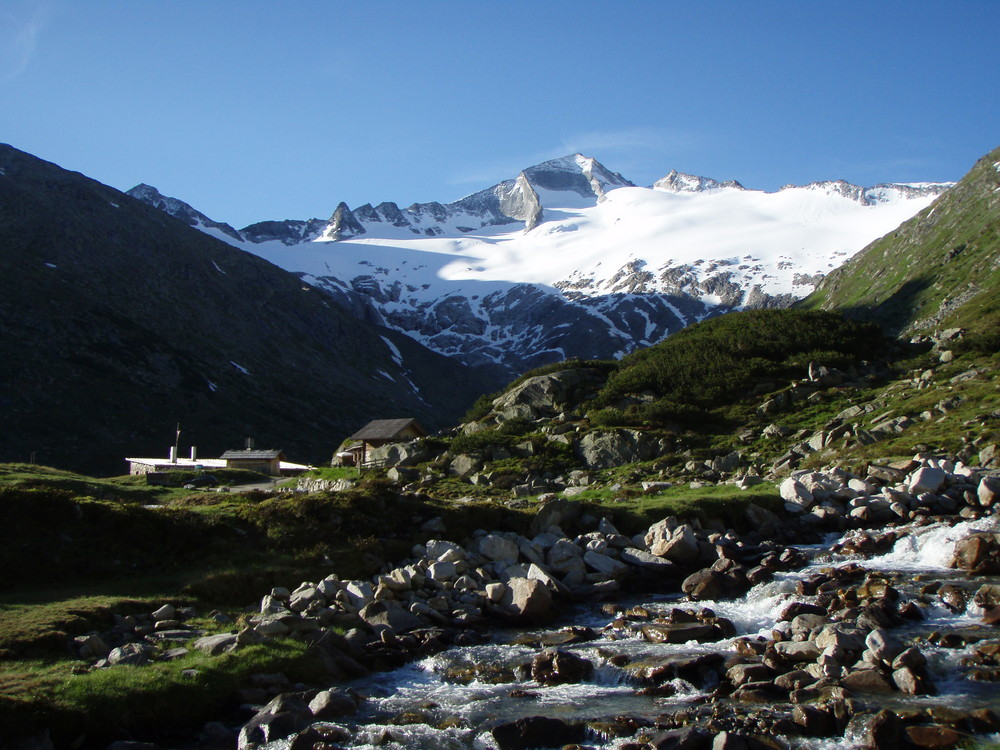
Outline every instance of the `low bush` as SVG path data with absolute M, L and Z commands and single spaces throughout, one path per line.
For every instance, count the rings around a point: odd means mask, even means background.
M 760 383 L 786 382 L 791 378 L 804 376 L 809 362 L 841 368 L 863 358 L 874 358 L 885 352 L 884 338 L 874 325 L 850 320 L 827 312 L 788 310 L 756 310 L 722 316 L 686 328 L 661 343 L 626 356 L 594 400 L 590 417 L 604 423 L 634 424 L 698 426 L 708 411 L 725 407 L 750 396 Z M 614 412 L 621 401 L 652 394 L 653 402 Z

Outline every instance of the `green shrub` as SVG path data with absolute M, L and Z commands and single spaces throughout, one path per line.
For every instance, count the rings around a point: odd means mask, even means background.
M 503 433 L 498 430 L 492 429 L 458 436 L 452 440 L 449 450 L 454 454 L 480 454 L 500 448 L 511 449 L 519 440 L 517 436 Z
M 885 351 L 884 339 L 874 325 L 845 319 L 832 313 L 794 310 L 756 310 L 724 315 L 684 329 L 661 343 L 625 357 L 594 400 L 590 418 L 635 424 L 667 425 L 675 423 L 697 426 L 708 410 L 718 409 L 750 396 L 758 384 L 802 377 L 809 362 L 841 368 L 861 358 L 875 358 Z M 603 411 L 615 407 L 618 401 L 652 393 L 656 401 L 620 413 Z

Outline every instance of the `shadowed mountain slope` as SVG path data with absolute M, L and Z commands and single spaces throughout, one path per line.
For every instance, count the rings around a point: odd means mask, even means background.
M 1000 147 L 981 158 L 965 177 L 917 215 L 872 244 L 827 277 L 801 306 L 839 311 L 850 316 L 878 322 L 891 334 L 937 327 L 963 327 L 984 332 L 1000 329 Z
M 150 206 L 77 173 L 69 172 L 5 145 L 0 145 L 0 460 L 28 460 L 107 473 L 122 473 L 124 455 L 166 455 L 176 422 L 182 424 L 182 445 L 197 444 L 205 457 L 241 445 L 245 436 L 254 436 L 259 447 L 282 447 L 291 460 L 327 460 L 336 445 L 372 417 L 413 416 L 430 428 L 452 423 L 478 394 L 489 387 L 473 370 L 426 350 L 400 334 L 366 324 L 342 310 L 329 295 L 260 258 L 227 245 Z

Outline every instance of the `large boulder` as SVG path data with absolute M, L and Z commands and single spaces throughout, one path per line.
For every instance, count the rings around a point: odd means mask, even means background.
M 517 542 L 498 534 L 490 534 L 479 540 L 479 553 L 484 557 L 493 561 L 516 562 L 519 555 L 519 548 Z
M 530 748 L 540 748 L 561 747 L 584 741 L 586 732 L 584 724 L 571 724 L 559 719 L 540 716 L 534 716 L 499 725 L 491 730 L 499 750 L 526 750 Z
M 568 532 L 580 519 L 583 514 L 583 506 L 577 501 L 563 498 L 559 498 L 545 503 L 538 510 L 530 525 L 529 532 L 533 537 L 548 531 L 551 526 L 556 526 Z
M 650 527 L 645 536 L 644 540 L 651 554 L 676 562 L 689 562 L 698 558 L 700 554 L 700 547 L 693 528 L 688 524 L 683 524 L 671 529 L 670 519 L 665 519 Z
M 249 750 L 284 738 L 303 729 L 314 720 L 314 716 L 309 707 L 309 696 L 304 693 L 284 693 L 277 696 L 255 714 L 255 716 L 241 728 L 238 739 L 238 750 Z
M 631 463 L 653 459 L 662 454 L 667 448 L 666 444 L 640 431 L 623 429 L 602 431 L 591 431 L 582 437 L 577 446 L 577 454 L 590 469 L 607 469 Z
M 565 370 L 529 378 L 494 400 L 493 409 L 499 421 L 521 418 L 534 419 L 553 416 L 572 408 L 604 381 L 598 370 L 587 368 Z
M 507 583 L 507 590 L 504 595 L 502 603 L 509 614 L 516 619 L 531 622 L 538 622 L 548 620 L 552 615 L 552 595 L 548 588 L 539 580 L 519 577 L 510 579 Z
M 815 501 L 813 493 L 802 483 L 793 477 L 789 477 L 783 481 L 779 488 L 779 494 L 785 502 L 806 509 L 810 507 Z
M 533 657 L 531 668 L 531 677 L 541 685 L 550 685 L 582 682 L 591 676 L 594 670 L 593 664 L 589 661 L 570 652 L 558 649 L 547 649 Z
M 431 460 L 436 454 L 428 448 L 423 440 L 404 443 L 391 443 L 373 448 L 369 454 L 369 459 L 382 466 L 389 467 L 407 467 Z
M 1000 501 L 1000 477 L 994 476 L 986 476 L 982 478 L 978 487 L 977 494 L 979 505 L 983 507 L 991 507 Z
M 960 540 L 955 544 L 954 555 L 951 566 L 976 574 L 987 574 L 1000 573 L 1000 534 L 981 532 L 972 534 Z
M 917 495 L 927 492 L 930 493 L 935 493 L 941 488 L 947 478 L 946 472 L 942 468 L 928 466 L 924 466 L 916 470 L 911 476 L 909 480 L 908 487 L 910 494 Z

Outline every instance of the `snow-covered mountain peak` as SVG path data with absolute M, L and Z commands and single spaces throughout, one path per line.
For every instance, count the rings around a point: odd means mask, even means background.
M 341 202 L 328 220 L 264 222 L 242 229 L 243 242 L 232 241 L 195 212 L 198 226 L 302 276 L 303 280 L 330 292 L 357 315 L 405 332 L 436 351 L 471 363 L 507 366 L 513 372 L 566 357 L 607 358 L 650 344 L 692 322 L 726 310 L 788 304 L 811 291 L 822 276 L 920 210 L 949 186 L 944 184 L 884 184 L 864 189 L 840 179 L 768 191 L 746 189 L 740 184 L 672 171 L 652 187 L 637 187 L 593 158 L 575 153 L 526 168 L 516 176 L 448 204 L 429 202 L 401 208 L 390 201 L 351 208 Z M 140 185 L 137 196 L 191 222 L 188 205 L 161 197 L 154 189 Z
M 720 182 L 711 178 L 693 175 L 672 170 L 669 174 L 652 184 L 654 189 L 675 193 L 698 193 L 725 188 L 731 188 L 739 190 L 745 189 L 740 183 L 734 180 Z
M 612 172 L 594 158 L 577 153 L 544 162 L 526 169 L 522 172 L 535 189 L 557 192 L 568 191 L 590 199 L 601 200 L 609 190 L 619 187 L 630 187 L 634 184 L 618 173 Z

